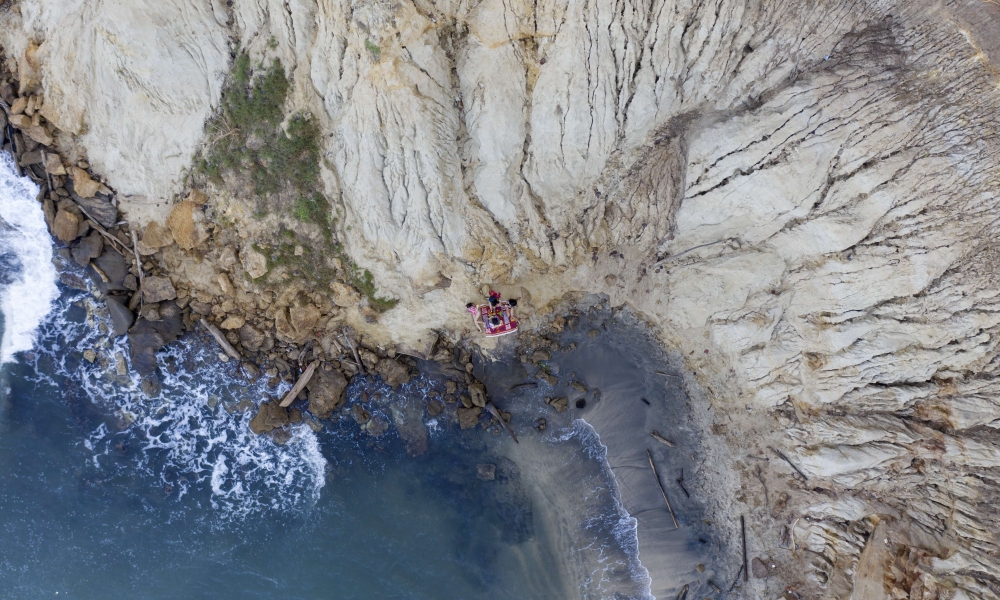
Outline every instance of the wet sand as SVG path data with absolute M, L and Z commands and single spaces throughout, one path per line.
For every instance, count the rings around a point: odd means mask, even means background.
M 718 537 L 714 528 L 707 523 L 705 457 L 681 372 L 675 367 L 644 324 L 629 313 L 610 309 L 594 296 L 588 305 L 578 307 L 580 317 L 575 327 L 547 337 L 558 342 L 560 349 L 543 365 L 559 379 L 555 387 L 536 377 L 537 367 L 517 361 L 512 343 L 498 349 L 491 358 L 477 364 L 476 375 L 488 385 L 490 396 L 500 408 L 513 412 L 512 425 L 522 443 L 511 446 L 510 456 L 519 463 L 523 472 L 534 473 L 535 486 L 549 501 L 550 518 L 565 525 L 564 535 L 573 538 L 572 525 L 586 503 L 588 492 L 570 484 L 578 464 L 569 462 L 556 466 L 549 456 L 553 439 L 573 429 L 578 418 L 592 427 L 606 451 L 606 463 L 610 473 L 607 492 L 617 494 L 622 507 L 636 522 L 639 560 L 649 575 L 649 593 L 656 598 L 675 598 L 687 584 L 689 597 L 717 596 L 708 580 L 720 586 L 731 577 L 725 558 L 732 554 Z M 650 468 L 647 449 L 651 454 L 680 526 L 676 529 Z M 544 397 L 568 397 L 570 406 L 562 414 L 544 403 Z M 584 555 L 571 558 L 566 568 L 581 578 L 580 567 L 593 559 Z M 676 445 L 671 449 L 649 435 L 654 429 Z M 539 435 L 533 427 L 539 417 L 547 419 L 547 431 Z M 573 381 L 586 385 L 587 392 L 572 387 Z M 519 383 L 537 382 L 537 386 L 514 387 Z M 687 496 L 678 481 L 682 470 Z M 576 406 L 578 399 L 586 400 L 583 409 Z M 614 579 L 614 567 L 604 574 Z

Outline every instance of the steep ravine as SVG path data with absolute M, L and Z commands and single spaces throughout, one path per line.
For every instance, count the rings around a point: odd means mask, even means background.
M 149 236 L 190 193 L 188 174 L 237 53 L 245 49 L 260 64 L 278 57 L 290 77 L 286 113 L 310 112 L 321 135 L 321 182 L 332 205 L 333 233 L 351 258 L 370 271 L 380 294 L 400 299 L 395 308 L 379 314 L 360 301 L 337 303 L 291 278 L 284 293 L 259 306 L 261 284 L 243 276 L 253 244 L 275 235 L 285 216 L 258 217 L 242 188 L 207 183 L 206 234 L 185 250 L 169 240 L 153 259 L 199 302 L 226 307 L 217 317 L 261 310 L 271 322 L 290 305 L 334 316 L 383 346 L 426 354 L 440 331 L 456 337 L 469 329 L 462 307 L 489 284 L 522 299 L 523 312 L 539 322 L 569 292 L 602 292 L 654 323 L 666 348 L 684 356 L 713 409 L 708 444 L 721 474 L 737 471 L 742 479 L 719 513 L 747 514 L 751 556 L 772 557 L 777 566 L 767 579 L 753 579 L 746 597 L 851 598 L 999 598 L 997 501 L 1000 472 L 997 317 L 998 113 L 1000 106 L 1000 7 L 979 0 L 686 2 L 400 2 L 140 0 L 123 5 L 82 0 L 23 0 L 0 4 L 0 44 L 24 94 L 43 98 L 39 109 L 67 166 L 84 158 L 104 178 L 130 222 Z M 319 243 L 321 234 L 304 226 L 298 233 Z

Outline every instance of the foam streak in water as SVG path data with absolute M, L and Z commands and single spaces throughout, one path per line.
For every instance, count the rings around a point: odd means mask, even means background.
M 52 262 L 52 247 L 41 205 L 35 200 L 39 189 L 30 179 L 17 177 L 13 160 L 8 153 L 0 153 L 0 273 L 0 309 L 4 322 L 2 340 L 0 344 L 0 366 L 11 361 L 16 353 L 29 350 L 34 346 L 37 328 L 49 313 L 59 295 L 56 283 L 57 274 Z

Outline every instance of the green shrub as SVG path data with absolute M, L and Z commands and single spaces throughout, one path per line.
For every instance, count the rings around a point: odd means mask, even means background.
M 282 228 L 273 244 L 253 246 L 267 257 L 267 268 L 284 267 L 290 276 L 306 278 L 324 286 L 338 275 L 326 262 L 331 252 L 340 259 L 344 269 L 344 279 L 367 297 L 371 306 L 381 312 L 393 308 L 399 300 L 378 296 L 371 273 L 358 267 L 334 238 L 330 201 L 325 197 L 320 176 L 320 135 L 309 114 L 295 115 L 282 127 L 285 117 L 284 107 L 290 86 L 283 65 L 275 58 L 269 66 L 253 67 L 248 53 L 237 55 L 223 89 L 219 112 L 207 125 L 208 142 L 195 161 L 195 171 L 207 178 L 221 184 L 228 175 L 245 176 L 251 182 L 256 195 L 253 200 L 257 217 L 264 217 L 275 208 L 274 200 L 279 192 L 294 191 L 296 199 L 291 207 L 284 207 L 298 221 L 319 226 L 324 242 L 323 248 L 315 249 L 307 241 L 300 244 L 296 232 Z M 380 59 L 381 49 L 369 40 L 365 44 L 376 60 Z M 303 253 L 297 257 L 294 252 L 297 245 L 302 245 Z
M 290 187 L 302 193 L 311 194 L 320 191 L 319 170 L 319 134 L 309 115 L 296 115 L 290 121 L 286 131 L 280 126 L 285 117 L 284 106 L 289 89 L 289 84 L 283 65 L 275 58 L 267 69 L 252 69 L 248 54 L 242 52 L 234 62 L 232 72 L 225 85 L 219 114 L 208 124 L 209 141 L 197 164 L 198 170 L 208 178 L 220 182 L 227 173 L 247 173 L 257 195 L 266 196 Z

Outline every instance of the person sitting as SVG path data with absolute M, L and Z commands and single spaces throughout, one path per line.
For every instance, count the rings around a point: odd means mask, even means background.
M 488 326 L 490 333 L 500 328 L 501 324 L 500 318 L 494 315 L 490 320 L 490 326 Z
M 468 312 L 470 312 L 473 323 L 477 330 L 478 331 L 482 332 L 483 330 L 480 312 L 478 306 L 472 303 L 467 303 L 466 307 Z
M 517 299 L 512 299 L 507 302 L 509 310 L 510 319 L 516 320 L 515 311 L 517 304 Z

